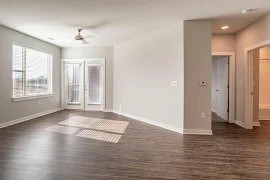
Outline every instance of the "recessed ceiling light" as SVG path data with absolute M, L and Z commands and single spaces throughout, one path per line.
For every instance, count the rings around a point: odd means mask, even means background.
M 242 14 L 247 14 L 252 12 L 256 10 L 254 9 L 244 9 L 246 10 L 242 10 Z
M 220 28 L 224 30 L 229 28 L 229 26 L 222 26 L 224 27 Z

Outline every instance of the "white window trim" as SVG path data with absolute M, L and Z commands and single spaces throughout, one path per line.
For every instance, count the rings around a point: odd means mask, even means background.
M 45 53 L 51 55 L 50 64 L 50 70 L 47 71 L 50 73 L 51 80 L 48 82 L 50 83 L 49 88 L 49 92 L 47 93 L 40 94 L 36 94 L 25 96 L 16 97 L 12 97 L 12 101 L 15 102 L 28 100 L 39 99 L 43 98 L 52 97 L 54 95 L 53 90 L 53 64 L 54 54 L 51 52 L 50 52 L 40 49 L 24 44 L 19 42 L 13 41 L 12 46 L 15 45 L 30 49 Z M 12 57 L 13 59 L 13 56 Z M 12 71 L 13 73 L 13 70 Z
M 15 102 L 29 100 L 37 99 L 51 97 L 54 95 L 51 93 L 47 93 L 49 94 L 40 94 L 28 96 L 17 97 L 13 97 L 12 100 Z

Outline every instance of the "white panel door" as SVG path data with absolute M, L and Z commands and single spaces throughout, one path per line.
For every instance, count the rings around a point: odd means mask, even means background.
M 86 62 L 85 67 L 85 110 L 96 111 L 103 111 L 104 109 L 103 98 L 104 85 L 103 78 L 103 70 L 104 72 L 103 64 L 93 64 Z
M 226 120 L 228 120 L 228 59 L 223 58 L 218 60 L 217 61 L 217 115 L 221 117 Z

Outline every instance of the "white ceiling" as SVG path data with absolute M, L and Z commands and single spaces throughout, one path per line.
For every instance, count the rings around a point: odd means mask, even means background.
M 270 8 L 269 0 L 174 0 L 41 0 L 0 0 L 0 24 L 62 47 L 85 46 L 90 46 L 77 44 L 71 39 L 64 39 L 52 41 L 48 40 L 47 37 L 74 37 L 77 33 L 77 28 L 81 28 L 85 29 L 81 35 L 94 35 L 95 37 L 90 40 L 92 45 L 100 46 L 107 45 L 113 45 L 118 43 L 175 23 L 181 20 L 204 19 L 213 19 L 213 33 L 234 33 L 266 14 Z M 242 15 L 241 10 L 250 8 L 257 8 L 258 10 L 252 14 Z M 230 29 L 222 32 L 219 28 L 224 25 L 230 25 Z

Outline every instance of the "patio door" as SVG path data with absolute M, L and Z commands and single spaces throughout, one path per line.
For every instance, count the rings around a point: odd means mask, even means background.
M 75 63 L 66 62 L 65 65 L 65 108 L 68 109 L 80 110 L 91 111 L 103 111 L 105 107 L 104 105 L 105 103 L 104 99 L 105 97 L 104 93 L 105 89 L 105 82 L 104 63 L 97 61 L 83 61 L 85 62 Z

